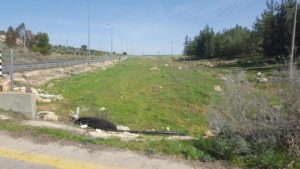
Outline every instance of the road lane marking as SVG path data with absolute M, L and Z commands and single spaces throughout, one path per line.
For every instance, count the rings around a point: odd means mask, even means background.
M 74 160 L 58 157 L 48 156 L 40 154 L 30 153 L 16 150 L 12 150 L 4 149 L 0 148 L 0 157 L 3 157 L 16 160 L 43 165 L 50 166 L 48 167 L 53 167 L 63 169 L 121 169 L 121 168 L 105 166 L 106 165 L 91 164 L 82 161 Z

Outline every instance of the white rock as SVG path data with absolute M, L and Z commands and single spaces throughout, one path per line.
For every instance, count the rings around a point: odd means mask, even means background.
M 42 111 L 38 113 L 37 116 L 39 118 L 46 121 L 58 121 L 59 119 L 59 117 L 53 112 L 46 111 Z
M 31 88 L 31 90 L 32 94 L 34 94 L 37 98 L 39 94 L 39 93 L 37 89 L 33 88 Z
M 259 81 L 261 83 L 267 83 L 269 80 L 266 78 L 260 78 Z
M 44 103 L 50 103 L 53 101 L 50 99 L 44 99 L 40 97 L 38 97 L 36 98 L 37 102 Z
M 48 99 L 56 101 L 57 100 L 61 100 L 64 98 L 60 95 L 56 95 L 44 94 L 39 94 L 39 98 L 40 97 L 44 99 Z
M 129 127 L 123 126 L 117 126 L 117 130 L 122 131 L 129 131 L 131 129 Z
M 106 109 L 107 108 L 103 107 L 98 110 L 102 111 L 105 111 Z
M 96 132 L 100 133 L 104 132 L 100 129 L 96 129 Z
M 218 85 L 216 86 L 214 86 L 214 91 L 219 92 L 223 91 L 222 90 L 220 86 Z
M 258 76 L 256 77 L 261 77 L 262 75 L 261 71 L 260 73 L 259 71 L 256 75 Z
M 182 67 L 178 67 L 179 70 L 182 70 Z
M 20 87 L 14 87 L 13 90 L 15 91 L 19 91 L 20 89 Z
M 21 92 L 22 91 L 26 91 L 26 87 L 20 87 Z
M 226 81 L 228 79 L 225 77 L 221 77 L 222 80 Z
M 168 127 L 165 128 L 167 129 L 165 130 L 170 131 L 170 128 Z

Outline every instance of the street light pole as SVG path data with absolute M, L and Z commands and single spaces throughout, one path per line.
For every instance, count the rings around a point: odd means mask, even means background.
M 106 25 L 111 27 L 111 54 L 113 54 L 113 26 L 110 24 L 106 24 Z
M 119 34 L 119 35 L 121 39 L 121 55 L 123 52 L 123 38 L 122 34 Z
M 293 75 L 293 67 L 294 59 L 295 43 L 296 29 L 297 19 L 298 5 L 297 0 L 295 2 L 295 10 L 294 19 L 293 30 L 292 39 L 291 48 L 290 63 L 290 77 L 294 76 Z
M 90 53 L 90 5 L 89 0 L 86 0 L 88 4 L 88 63 L 89 65 L 91 60 Z
M 171 57 L 173 57 L 173 46 L 174 42 L 172 40 L 171 42 Z

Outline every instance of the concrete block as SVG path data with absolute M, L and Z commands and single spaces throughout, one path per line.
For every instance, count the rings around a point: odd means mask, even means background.
M 34 119 L 36 115 L 36 99 L 34 95 L 33 94 L 25 93 L 0 93 L 0 109 L 7 111 L 11 110 L 12 111 L 23 114 L 25 116 L 30 119 Z

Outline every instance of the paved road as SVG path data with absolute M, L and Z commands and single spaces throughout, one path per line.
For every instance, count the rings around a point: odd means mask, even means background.
M 16 72 L 28 71 L 44 69 L 59 67 L 65 67 L 77 65 L 87 64 L 89 62 L 86 60 L 67 60 L 65 61 L 59 60 L 55 61 L 51 61 L 35 63 L 25 64 L 15 64 L 13 67 L 13 71 Z M 91 59 L 90 63 L 98 63 L 107 61 L 112 60 L 114 60 L 118 58 L 122 58 L 124 59 L 126 57 L 101 57 L 103 58 Z M 10 70 L 10 65 L 2 65 L 2 70 L 4 74 L 8 74 Z
M 75 145 L 71 145 L 64 143 L 55 143 L 41 144 L 45 141 L 33 142 L 34 138 L 29 139 L 19 138 L 13 138 L 9 136 L 4 132 L 0 132 L 0 168 L 18 169 L 21 168 L 34 168 L 50 169 L 54 168 L 73 169 L 147 169 L 226 169 L 219 163 L 208 163 L 192 162 L 179 159 L 172 159 L 164 157 L 156 157 L 150 158 L 142 154 L 135 153 L 130 151 L 113 150 L 109 150 L 102 147 L 97 148 L 93 147 L 88 148 L 85 146 L 79 143 Z
M 47 166 L 35 164 L 34 163 L 30 163 L 22 161 L 15 160 L 7 158 L 4 158 L 0 157 L 0 165 L 2 169 L 55 169 L 55 168 Z

